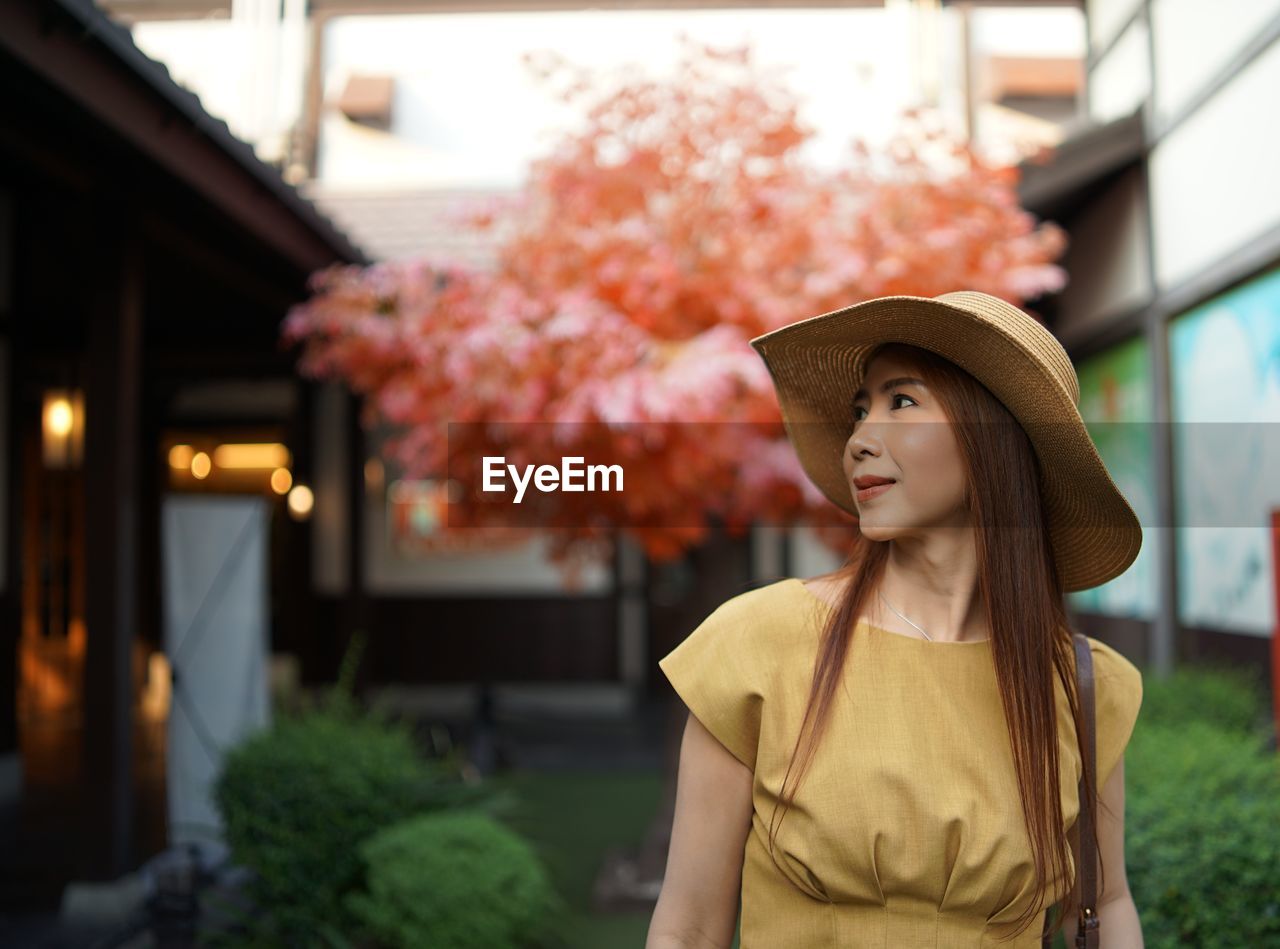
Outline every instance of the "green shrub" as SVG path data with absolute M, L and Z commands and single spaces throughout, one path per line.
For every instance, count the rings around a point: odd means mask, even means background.
M 449 949 L 520 949 L 551 944 L 552 925 L 566 910 L 535 851 L 520 836 L 483 813 L 463 810 L 419 816 L 380 831 L 362 845 L 360 851 L 366 866 L 368 892 L 356 892 L 347 898 L 349 908 L 368 928 L 380 943 L 391 947 Z
M 1195 946 L 1201 949 L 1243 949 L 1280 944 L 1280 887 L 1276 874 L 1280 864 L 1280 764 L 1275 753 L 1267 750 L 1265 732 L 1219 727 L 1218 723 L 1250 720 L 1238 699 L 1216 681 L 1200 684 L 1199 696 L 1213 696 L 1221 705 L 1167 702 L 1149 722 L 1145 707 L 1126 754 L 1126 871 L 1141 918 L 1146 945 L 1153 947 Z M 1192 712 L 1200 712 L 1206 720 L 1196 721 Z
M 1222 729 L 1239 733 L 1253 731 L 1265 722 L 1266 714 L 1263 684 L 1258 670 L 1236 666 L 1212 665 L 1182 666 L 1165 679 L 1151 674 L 1145 675 L 1141 719 L 1146 724 L 1173 727 L 1192 722 L 1214 725 Z
M 341 898 L 360 884 L 363 872 L 358 847 L 370 835 L 414 814 L 463 805 L 498 809 L 511 804 L 483 789 L 464 784 L 443 764 L 421 758 L 407 729 L 379 718 L 358 713 L 349 699 L 338 696 L 321 708 L 278 720 L 273 727 L 251 737 L 228 753 L 213 792 L 235 862 L 255 871 L 254 896 L 265 914 L 258 924 L 277 945 L 317 945 L 336 942 L 331 933 L 351 931 L 354 924 Z

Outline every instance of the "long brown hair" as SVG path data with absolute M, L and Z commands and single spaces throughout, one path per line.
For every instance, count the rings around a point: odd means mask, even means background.
M 942 357 L 917 347 L 891 344 L 878 348 L 871 358 L 890 348 L 922 376 L 950 421 L 967 471 L 965 501 L 975 526 L 979 597 L 991 632 L 991 651 L 1011 742 L 1023 812 L 1039 883 L 1029 909 L 1016 919 L 1016 937 L 1053 903 L 1048 893 L 1050 879 L 1066 880 L 1070 888 L 1053 932 L 1079 911 L 1071 865 L 1071 837 L 1079 833 L 1079 819 L 1070 835 L 1063 830 L 1054 677 L 1063 684 L 1080 741 L 1083 737 L 1080 701 L 1076 691 L 1074 645 L 1038 482 L 1038 459 L 1024 430 L 1006 407 L 969 373 Z M 889 554 L 889 542 L 871 541 L 856 530 L 852 550 L 844 565 L 829 576 L 843 581 L 843 592 L 821 634 L 808 703 L 780 794 L 784 820 L 826 728 L 856 620 L 881 581 Z M 1096 776 L 1082 752 L 1085 790 L 1080 816 L 1096 799 Z M 787 780 L 799 760 L 796 784 L 787 792 Z M 768 845 L 773 852 L 775 829 L 771 818 Z M 1097 811 L 1093 811 L 1094 841 L 1097 845 Z M 1000 529 L 997 543 L 988 527 Z

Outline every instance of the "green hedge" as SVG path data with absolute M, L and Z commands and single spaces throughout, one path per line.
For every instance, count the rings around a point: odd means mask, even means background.
M 491 795 L 487 788 L 464 784 L 448 765 L 420 757 L 408 729 L 379 718 L 362 715 L 347 703 L 337 699 L 320 709 L 279 719 L 273 727 L 251 737 L 228 753 L 213 792 L 234 860 L 255 872 L 254 896 L 265 915 L 254 923 L 255 939 L 291 946 L 344 944 L 342 935 L 358 927 L 343 898 L 363 883 L 364 868 L 358 847 L 371 835 L 412 816 L 451 807 L 486 806 L 496 811 L 510 802 Z
M 367 866 L 367 892 L 357 892 L 348 898 L 349 907 L 381 944 L 394 947 L 439 947 L 443 949 L 525 949 L 559 944 L 552 923 L 566 910 L 535 851 L 518 835 L 486 814 L 463 811 L 438 813 L 417 817 L 380 831 L 362 845 L 361 854 Z
M 1196 946 L 1200 949 L 1247 949 L 1280 944 L 1280 760 L 1273 749 L 1259 676 L 1240 671 L 1186 668 L 1164 681 L 1145 673 L 1143 707 L 1126 755 L 1126 869 L 1148 947 Z
M 1250 732 L 1267 727 L 1268 713 L 1261 670 L 1215 664 L 1199 664 L 1179 668 L 1164 680 L 1149 672 L 1144 674 L 1144 694 L 1140 714 L 1142 723 L 1173 727 L 1192 722 L 1210 724 L 1232 732 Z

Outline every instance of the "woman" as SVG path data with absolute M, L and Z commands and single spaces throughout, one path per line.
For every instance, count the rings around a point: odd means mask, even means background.
M 967 290 L 933 298 L 885 297 L 795 323 L 752 341 L 771 371 L 789 436 L 807 474 L 833 502 L 857 516 L 859 529 L 852 555 L 836 573 L 806 581 L 786 579 L 735 596 L 715 611 L 659 664 L 690 710 L 680 755 L 676 808 L 665 879 L 650 927 L 646 949 L 731 946 L 741 898 L 741 949 L 1040 947 L 1046 909 L 1070 894 L 1079 860 L 1076 819 L 1101 788 L 1096 816 L 1102 949 L 1134 949 L 1144 943 L 1123 865 L 1124 751 L 1142 699 L 1139 670 L 1111 647 L 1089 638 L 1095 678 L 1097 774 L 1087 773 L 1085 800 L 1080 799 L 1082 721 L 1064 593 L 1101 584 L 1127 570 L 1142 544 L 1141 526 L 1095 452 L 1077 408 L 1079 383 L 1065 351 L 1041 324 L 1006 301 Z M 1057 924 L 1074 940 L 1078 901 L 1067 901 Z

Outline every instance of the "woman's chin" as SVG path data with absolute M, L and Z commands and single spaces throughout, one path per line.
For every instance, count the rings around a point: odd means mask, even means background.
M 875 541 L 883 541 L 892 540 L 901 533 L 900 529 L 885 523 L 885 518 L 872 513 L 860 515 L 859 524 L 860 533 L 868 539 Z

